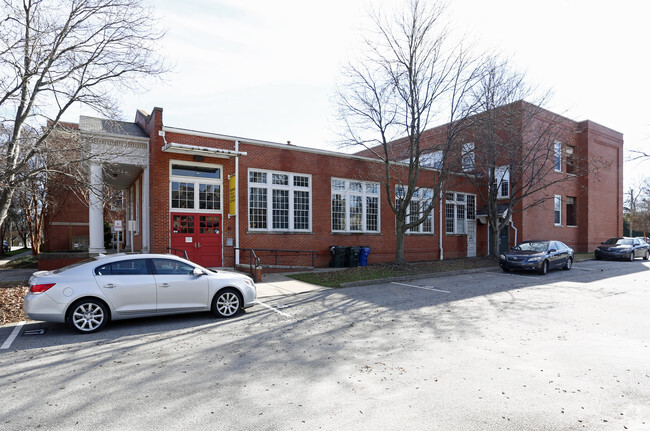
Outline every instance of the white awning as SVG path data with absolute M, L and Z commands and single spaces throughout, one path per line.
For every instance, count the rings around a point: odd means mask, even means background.
M 165 152 L 196 155 L 221 158 L 230 158 L 247 155 L 246 152 L 222 149 L 207 147 L 176 143 L 168 143 L 163 146 L 162 151 Z

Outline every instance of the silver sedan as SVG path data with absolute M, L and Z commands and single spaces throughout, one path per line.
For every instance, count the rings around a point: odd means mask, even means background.
M 24 300 L 24 311 L 31 319 L 55 322 L 65 322 L 80 333 L 91 333 L 102 329 L 109 321 L 148 316 L 176 314 L 211 310 L 218 317 L 232 317 L 244 308 L 254 305 L 256 298 L 256 287 L 252 279 L 246 275 L 229 272 L 215 272 L 173 255 L 157 254 L 143 254 L 133 255 L 117 254 L 92 258 L 57 270 L 35 272 L 29 280 L 30 290 Z

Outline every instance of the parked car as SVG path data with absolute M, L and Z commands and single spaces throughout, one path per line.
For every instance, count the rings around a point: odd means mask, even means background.
M 5 239 L 2 244 L 2 250 L 5 254 L 6 253 L 10 251 L 10 248 L 8 243 Z
M 639 238 L 615 237 L 605 241 L 595 249 L 595 258 L 599 260 L 604 258 L 623 259 L 632 261 L 637 257 L 641 257 L 645 260 L 648 260 L 649 256 L 649 247 L 648 243 Z
M 525 241 L 515 246 L 508 252 L 500 255 L 500 267 L 506 272 L 513 270 L 532 270 L 544 275 L 551 269 L 562 268 L 566 270 L 570 270 L 572 266 L 574 258 L 574 250 L 562 242 L 553 240 L 541 240 L 539 241 Z
M 254 305 L 256 298 L 256 287 L 252 279 L 246 275 L 223 271 L 215 272 L 173 255 L 159 254 L 142 254 L 134 255 L 119 254 L 96 257 L 57 270 L 35 272 L 29 281 L 30 289 L 24 300 L 24 311 L 31 319 L 67 323 L 78 332 L 91 333 L 102 329 L 109 321 L 157 315 L 164 315 L 211 310 L 218 317 L 232 317 L 242 309 Z

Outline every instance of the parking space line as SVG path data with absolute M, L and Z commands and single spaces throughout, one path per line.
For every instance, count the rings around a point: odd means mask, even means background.
M 11 334 L 4 343 L 0 347 L 0 349 L 8 349 L 16 338 L 25 322 L 23 321 L 24 322 L 19 322 L 14 329 Z
M 437 289 L 430 287 L 420 286 L 402 283 L 396 282 L 390 282 L 393 284 L 417 288 L 425 290 L 434 291 L 444 293 L 450 293 L 450 291 L 443 290 Z
M 257 300 L 256 303 L 261 305 L 283 316 L 288 318 L 292 318 L 292 316 L 281 311 L 276 308 Z

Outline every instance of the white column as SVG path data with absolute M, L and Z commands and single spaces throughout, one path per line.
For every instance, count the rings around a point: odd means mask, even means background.
M 147 254 L 150 250 L 150 194 L 149 171 L 148 162 L 145 168 L 144 167 L 142 186 L 142 190 L 141 221 L 142 225 L 141 229 L 142 247 L 142 252 Z
M 104 242 L 103 197 L 103 193 L 102 188 L 103 182 L 101 165 L 97 163 L 93 163 L 90 167 L 89 211 L 89 253 L 105 253 Z

